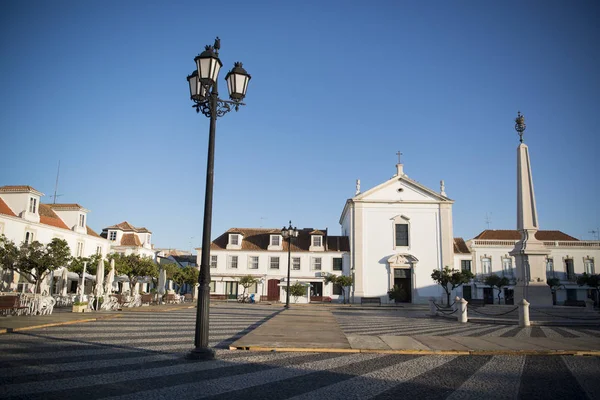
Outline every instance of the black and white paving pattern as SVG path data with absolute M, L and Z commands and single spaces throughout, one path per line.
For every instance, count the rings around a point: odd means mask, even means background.
M 0 399 L 193 399 L 197 398 L 224 399 L 402 399 L 592 399 L 600 397 L 600 358 L 567 356 L 466 356 L 444 355 L 427 356 L 365 353 L 257 353 L 226 350 L 230 343 L 274 316 L 278 311 L 271 308 L 214 307 L 211 311 L 210 345 L 216 348 L 218 360 L 205 362 L 188 361 L 183 357 L 192 346 L 196 309 L 157 313 L 149 312 L 127 313 L 121 318 L 0 335 Z M 444 322 L 414 327 L 416 323 L 437 321 L 413 320 L 413 329 L 438 330 L 438 334 L 445 328 L 452 328 Z M 356 319 L 355 329 L 369 325 Z M 580 330 L 561 328 L 572 334 L 582 334 Z M 369 321 L 373 329 L 378 329 L 378 321 Z

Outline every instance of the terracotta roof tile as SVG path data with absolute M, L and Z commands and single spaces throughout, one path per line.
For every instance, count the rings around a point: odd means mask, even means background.
M 519 230 L 484 230 L 473 239 L 500 240 L 520 240 L 521 236 Z M 558 230 L 538 230 L 535 235 L 536 239 L 543 241 L 577 241 L 579 240 Z
M 55 203 L 51 204 L 46 204 L 53 209 L 60 210 L 74 210 L 72 209 L 78 210 L 83 209 L 85 208 L 76 203 Z
M 129 234 L 123 234 L 120 244 L 122 246 L 142 246 L 142 245 L 137 235 L 136 235 L 132 233 L 127 233 Z
M 457 254 L 470 254 L 470 251 L 465 242 L 463 238 L 454 238 L 454 253 Z
M 256 251 L 266 251 L 270 243 L 270 236 L 273 234 L 281 234 L 281 229 L 259 228 L 232 228 L 220 236 L 211 243 L 211 249 L 216 250 L 225 250 L 228 243 L 230 233 L 237 233 L 243 235 L 242 246 L 241 250 Z M 310 235 L 313 229 L 298 229 L 299 236 L 291 240 L 291 251 L 297 252 L 308 251 L 311 244 L 311 239 Z M 349 251 L 349 243 L 347 237 L 328 236 L 326 242 L 328 251 L 338 251 L 342 252 Z M 282 251 L 288 252 L 288 240 L 284 239 L 282 245 Z
M 69 230 L 68 226 L 64 222 L 52 209 L 48 204 L 40 204 L 39 207 L 40 223 L 60 228 Z
M 107 230 L 111 229 L 115 230 L 116 229 L 124 231 L 131 231 L 141 233 L 152 233 L 147 228 L 143 227 L 139 228 L 135 227 L 126 221 L 121 222 L 121 223 L 104 228 L 103 231 L 107 231 Z
M 99 235 L 92 229 L 88 226 L 86 225 L 87 234 L 91 236 L 97 237 L 100 238 L 101 236 Z
M 6 185 L 1 187 L 0 186 L 0 191 L 5 192 L 9 192 L 28 191 L 34 191 L 38 192 L 36 189 L 30 186 L 26 185 Z
M 16 216 L 14 213 L 6 203 L 0 198 L 0 214 L 2 214 L 12 216 Z

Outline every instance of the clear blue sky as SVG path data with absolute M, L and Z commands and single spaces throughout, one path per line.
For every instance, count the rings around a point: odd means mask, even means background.
M 91 210 L 89 225 L 96 230 L 125 220 L 153 231 L 154 246 L 188 249 L 201 243 L 208 128 L 208 119 L 192 110 L 186 77 L 194 68 L 193 58 L 220 35 L 223 78 L 235 61 L 241 61 L 252 76 L 245 107 L 217 121 L 213 239 L 230 227 L 282 227 L 290 218 L 297 227 L 329 228 L 332 234 L 340 234 L 338 220 L 346 199 L 354 194 L 355 179 L 361 178 L 363 191 L 390 178 L 395 171 L 396 151 L 402 150 L 406 174 L 436 191 L 444 178 L 448 196 L 454 199 L 454 235 L 470 238 L 486 228 L 485 216 L 490 215 L 492 230 L 516 228 L 516 148 L 519 140 L 513 126 L 518 109 L 525 115 L 541 229 L 558 229 L 582 239 L 593 239 L 589 231 L 600 226 L 600 23 L 600 7 L 598 1 L 340 1 L 264 2 L 234 1 L 211 3 L 195 1 L 5 1 L 0 3 L 0 133 L 1 137 L 0 184 L 28 184 L 45 193 L 44 202 L 52 202 L 58 160 L 61 164 L 58 202 L 76 202 Z M 221 94 L 227 96 L 223 80 Z

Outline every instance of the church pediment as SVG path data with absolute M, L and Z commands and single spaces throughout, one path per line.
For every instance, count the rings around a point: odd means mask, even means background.
M 400 177 L 396 176 L 385 182 L 365 192 L 355 196 L 353 200 L 358 201 L 393 202 L 397 201 L 418 202 L 428 203 L 431 202 L 453 202 L 449 198 L 426 187 L 402 174 Z
M 391 267 L 411 266 L 417 263 L 418 259 L 414 256 L 410 254 L 406 253 L 398 253 L 388 258 L 387 261 Z

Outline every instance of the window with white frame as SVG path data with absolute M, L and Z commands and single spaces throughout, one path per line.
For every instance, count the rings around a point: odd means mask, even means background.
M 269 260 L 270 269 L 279 269 L 280 262 L 279 257 L 270 257 Z
M 547 258 L 546 263 L 546 273 L 548 278 L 554 278 L 555 276 L 554 266 L 553 262 L 553 258 Z
M 115 231 L 109 231 L 109 240 L 112 241 L 116 241 L 117 236 L 117 232 Z
M 149 234 L 147 234 L 147 244 L 150 244 L 151 242 L 151 235 Z
M 271 246 L 280 246 L 281 244 L 281 239 L 280 235 L 271 235 L 270 237 L 271 241 L 270 242 Z
M 79 226 L 81 227 L 85 227 L 85 216 L 84 214 L 80 214 L 79 217 Z
M 322 247 L 322 236 L 318 235 L 314 235 L 313 237 L 312 235 L 312 246 L 317 247 Z
M 482 273 L 485 275 L 490 275 L 492 272 L 492 267 L 491 258 L 489 257 L 484 257 L 481 259 L 482 267 Z
M 342 258 L 340 257 L 334 257 L 333 260 L 332 270 L 335 271 L 342 271 Z
M 564 262 L 565 264 L 565 270 L 567 277 L 568 280 L 575 280 L 575 276 L 573 259 L 569 258 L 565 258 Z
M 37 199 L 32 197 L 30 198 L 29 207 L 29 212 L 32 213 L 36 213 L 37 207 Z
M 76 252 L 76 256 L 78 257 L 82 257 L 83 255 L 83 249 L 84 245 L 83 242 L 77 242 Z
M 314 270 L 321 270 L 322 264 L 322 258 L 320 257 L 313 257 L 311 260 L 311 269 Z
M 514 273 L 513 272 L 512 263 L 512 259 L 508 257 L 504 257 L 502 260 L 502 272 L 504 277 L 513 277 Z
M 230 237 L 230 244 L 235 246 L 239 245 L 239 235 L 235 234 L 231 234 Z
M 594 261 L 594 259 L 589 257 L 585 259 L 584 260 L 584 272 L 589 275 L 591 275 L 595 274 Z
M 211 255 L 210 266 L 210 268 L 217 268 L 217 264 L 218 256 L 216 255 Z
M 301 266 L 301 261 L 300 257 L 292 257 L 292 269 L 295 270 L 300 270 Z
M 24 244 L 29 244 L 33 242 L 34 240 L 34 233 L 30 231 L 26 231 L 25 234 Z
M 97 246 L 96 253 L 98 255 L 102 255 L 102 246 Z
M 228 259 L 228 268 L 238 269 L 238 256 L 229 256 Z
M 259 257 L 257 256 L 250 256 L 249 259 L 249 263 L 248 268 L 251 269 L 258 269 L 259 267 Z

